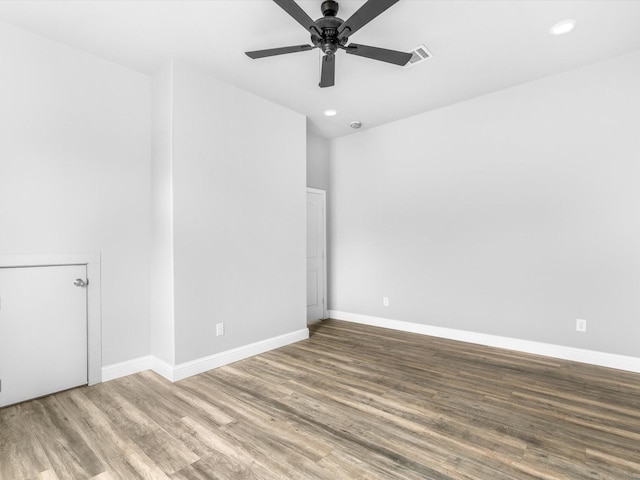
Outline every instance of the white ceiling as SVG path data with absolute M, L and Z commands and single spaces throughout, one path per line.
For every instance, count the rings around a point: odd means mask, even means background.
M 348 122 L 358 120 L 367 128 L 588 64 L 640 50 L 640 1 L 593 0 L 579 1 L 519 0 L 493 1 L 477 0 L 402 0 L 352 36 L 353 42 L 406 51 L 423 43 L 434 54 L 433 58 L 417 66 L 405 68 L 338 52 L 335 87 L 318 88 L 320 55 L 318 50 L 254 60 L 244 55 L 244 51 L 308 43 L 309 39 L 304 29 L 270 0 L 130 1 L 58 1 L 0 0 L 0 19 L 7 22 L 148 74 L 152 73 L 171 58 L 184 60 L 204 68 L 220 79 L 306 115 L 312 132 L 330 138 L 352 133 Z M 551 25 L 568 18 L 576 19 L 577 25 L 573 32 L 562 37 L 548 34 Z M 339 18 L 347 19 L 365 0 L 341 0 Z M 299 4 L 314 19 L 321 17 L 320 0 L 299 0 Z M 335 118 L 323 117 L 323 110 L 334 107 L 339 113 Z

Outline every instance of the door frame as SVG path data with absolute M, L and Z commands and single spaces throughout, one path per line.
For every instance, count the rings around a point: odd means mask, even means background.
M 87 269 L 87 276 L 89 283 L 87 290 L 87 360 L 88 384 L 93 385 L 102 381 L 102 347 L 101 324 L 101 259 L 100 254 L 68 254 L 32 255 L 17 254 L 13 255 L 0 255 L 0 267 L 33 267 L 75 265 L 85 265 Z
M 320 195 L 322 200 L 322 222 L 324 226 L 323 233 L 322 244 L 323 266 L 323 310 L 322 319 L 328 318 L 328 309 L 327 272 L 327 213 L 326 190 L 309 187 L 307 187 L 307 194 L 312 193 L 310 194 Z

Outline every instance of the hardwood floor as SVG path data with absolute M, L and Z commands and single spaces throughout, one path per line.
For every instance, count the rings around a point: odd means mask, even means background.
M 0 476 L 1 480 L 44 479 L 333 479 L 492 479 L 640 479 L 640 375 L 508 351 L 336 321 L 326 321 L 312 327 L 310 339 L 172 384 L 150 371 L 89 387 L 79 388 L 0 410 Z

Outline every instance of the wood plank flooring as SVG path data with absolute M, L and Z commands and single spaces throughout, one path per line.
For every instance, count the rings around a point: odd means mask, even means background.
M 363 479 L 491 479 L 614 479 L 640 479 L 640 375 L 631 373 L 331 320 L 313 326 L 310 339 L 172 384 L 149 371 L 90 387 L 78 388 L 0 410 L 0 479 L 5 480 L 42 479 L 221 479 Z

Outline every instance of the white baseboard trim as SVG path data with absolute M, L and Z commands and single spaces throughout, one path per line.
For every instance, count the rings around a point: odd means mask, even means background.
M 170 381 L 176 381 L 213 369 L 247 358 L 309 338 L 309 332 L 308 327 L 300 330 L 247 345 L 230 350 L 191 361 L 182 363 L 173 367 L 173 377 Z
M 149 369 L 160 375 L 169 381 L 173 382 L 173 371 L 174 367 L 169 363 L 165 362 L 165 361 L 153 356 L 153 361 Z
M 105 382 L 140 372 L 146 370 L 152 369 L 153 364 L 157 359 L 150 355 L 141 357 L 127 361 L 114 364 L 102 367 L 102 382 Z
M 152 370 L 172 382 L 176 381 L 244 359 L 309 338 L 309 330 L 305 328 L 293 332 L 257 342 L 230 350 L 173 366 L 157 357 L 151 355 L 103 367 L 102 372 L 102 381 L 104 382 L 146 370 Z
M 584 363 L 633 372 L 640 373 L 640 358 L 595 351 L 531 341 L 465 331 L 370 316 L 338 311 L 330 310 L 329 314 L 330 318 L 379 327 L 426 335 L 511 350 Z

